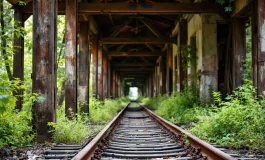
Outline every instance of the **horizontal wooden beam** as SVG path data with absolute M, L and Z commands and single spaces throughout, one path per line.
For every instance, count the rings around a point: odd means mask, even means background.
M 221 5 L 214 3 L 151 3 L 143 5 L 140 3 L 141 4 L 121 3 L 79 3 L 78 6 L 79 6 L 78 13 L 99 14 L 133 14 L 137 13 L 144 14 L 171 14 L 192 13 L 213 13 L 224 12 L 224 10 Z M 32 3 L 30 3 L 22 8 L 25 8 L 23 9 L 24 13 L 32 14 Z M 58 13 L 60 14 L 64 14 L 65 12 L 65 3 L 59 3 L 58 6 Z M 13 1 L 15 0 L 11 0 L 9 1 Z
M 157 38 L 148 38 L 143 37 L 139 38 L 101 38 L 99 41 L 99 43 L 104 44 L 169 44 L 176 43 L 176 39 L 171 39 L 165 40 Z
M 116 68 L 113 70 L 118 71 L 129 72 L 133 72 L 146 71 L 152 71 L 155 69 L 151 68 Z
M 107 56 L 115 56 L 122 57 L 127 56 L 125 57 L 132 56 L 165 56 L 167 55 L 163 52 L 113 52 L 110 51 L 102 53 Z
M 142 67 L 147 66 L 157 66 L 157 64 L 155 63 L 147 63 L 149 64 L 143 63 L 113 63 L 112 65 L 115 67 L 127 67 L 125 66 L 129 67 L 133 67 L 144 66 Z

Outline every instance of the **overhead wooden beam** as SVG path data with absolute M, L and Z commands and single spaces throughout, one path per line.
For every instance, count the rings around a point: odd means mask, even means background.
M 119 71 L 132 72 L 146 71 L 153 71 L 153 68 L 115 68 L 115 71 Z
M 155 38 L 150 38 L 140 37 L 138 38 L 101 38 L 99 41 L 99 43 L 104 44 L 167 44 L 176 43 L 176 40 L 171 38 L 171 39 L 166 40 Z
M 127 25 L 132 22 L 132 19 L 126 19 L 125 21 L 114 30 L 114 33 L 113 31 L 109 37 L 113 37 L 112 38 L 117 36 L 123 28 Z
M 117 56 L 121 57 L 126 56 L 124 57 L 133 56 L 165 56 L 165 53 L 161 52 L 115 52 L 107 51 L 109 52 L 104 52 L 104 55 L 111 56 Z
M 164 36 L 157 30 L 155 26 L 153 26 L 153 25 L 150 21 L 150 20 L 146 18 L 144 19 L 140 19 L 141 22 L 146 25 L 149 30 L 156 36 L 161 39 L 164 39 Z
M 129 67 L 133 67 L 136 66 L 134 67 L 140 66 L 144 66 L 142 67 L 149 66 L 157 66 L 157 64 L 155 63 L 147 63 L 149 64 L 143 63 L 113 63 L 112 65 L 115 67 L 124 67 L 125 66 Z
M 156 51 L 156 50 L 153 46 L 149 44 L 145 44 L 152 52 Z
M 106 15 L 113 14 L 133 14 L 137 13 L 142 14 L 156 14 L 154 15 L 161 14 L 171 14 L 192 13 L 215 13 L 224 12 L 224 10 L 222 6 L 218 4 L 214 3 L 150 3 L 145 5 L 139 4 L 133 5 L 129 3 L 79 3 L 79 13 L 100 14 L 108 14 Z M 23 7 L 24 14 L 25 13 L 32 14 L 32 4 L 29 4 Z M 59 3 L 58 6 L 58 10 L 59 14 L 64 14 L 65 12 L 65 3 Z
M 97 23 L 94 18 L 93 16 L 88 16 L 89 23 L 90 25 L 90 29 L 93 34 L 98 34 L 98 29 L 99 31 Z

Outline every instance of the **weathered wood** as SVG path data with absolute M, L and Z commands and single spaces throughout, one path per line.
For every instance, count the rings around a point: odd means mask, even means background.
M 257 42 L 258 40 L 257 53 L 257 90 L 258 96 L 264 96 L 263 91 L 265 91 L 265 1 L 263 0 L 257 0 L 257 9 L 255 10 L 253 10 L 257 12 L 257 20 L 258 20 L 257 24 L 257 28 L 258 32 L 257 33 L 258 37 Z
M 66 71 L 65 74 L 66 79 L 65 84 L 65 109 L 66 115 L 68 118 L 72 118 L 72 113 L 77 113 L 77 1 L 73 0 L 66 0 L 66 23 L 65 52 L 66 59 L 65 66 Z
M 93 78 L 92 82 L 93 86 L 92 84 L 93 90 L 93 96 L 96 97 L 97 97 L 98 93 L 98 75 L 97 77 L 98 73 L 98 42 L 97 35 L 94 35 L 93 38 L 92 43 L 92 47 L 93 61 L 93 65 L 92 63 L 93 67 L 92 66 L 93 71 L 92 78 Z
M 142 67 L 151 66 L 157 66 L 157 64 L 155 63 L 113 63 L 111 64 L 115 67 L 131 67 L 144 66 Z
M 179 27 L 180 25 L 179 40 L 179 53 L 178 57 L 179 55 L 178 61 L 179 59 L 178 63 L 179 65 L 178 67 L 180 75 L 179 73 L 180 92 L 181 91 L 185 90 L 184 89 L 184 84 L 182 83 L 186 82 L 187 74 L 187 73 L 184 69 L 182 61 L 183 58 L 181 54 L 181 48 L 182 46 L 187 44 L 187 38 L 188 34 L 187 27 L 187 20 L 183 20 L 181 21 L 180 22 L 180 23 Z
M 89 43 L 89 21 L 87 22 L 80 22 L 80 27 L 78 43 L 79 42 L 79 86 L 79 103 L 81 107 L 81 112 L 88 113 L 89 111 L 89 84 L 90 66 L 90 62 Z
M 100 100 L 103 100 L 103 52 L 102 54 L 103 50 L 102 46 L 103 45 L 99 46 L 98 51 L 98 75 L 97 73 L 98 79 L 98 95 Z
M 148 18 L 143 18 L 145 19 L 140 19 L 141 22 L 146 25 L 149 30 L 156 36 L 161 39 L 164 39 L 164 36 L 157 30 L 155 26 L 153 26 L 153 25 Z
M 134 5 L 130 3 L 124 3 L 120 2 L 122 3 L 79 3 L 79 13 L 87 13 L 96 15 L 99 14 L 133 14 L 133 15 L 137 13 L 140 14 L 155 14 L 153 15 L 161 14 L 159 15 L 166 14 L 170 14 L 191 13 L 219 13 L 224 12 L 224 11 L 223 7 L 215 3 L 152 3 L 146 4 L 149 6 L 147 7 L 143 6 L 142 4 L 138 4 Z M 23 12 L 28 14 L 32 14 L 32 6 L 33 5 L 29 4 L 23 7 Z M 65 13 L 65 4 L 63 3 L 59 3 L 58 7 L 58 11 L 60 15 Z
M 109 58 L 107 64 L 108 62 L 108 68 L 106 69 L 108 69 L 107 73 L 108 71 L 107 75 L 108 73 L 107 80 L 108 84 L 107 82 L 108 97 L 109 99 L 111 96 L 111 85 L 112 84 L 111 81 L 112 83 L 111 79 L 112 81 L 111 76 L 112 71 L 111 73 L 112 68 L 111 65 L 111 61 Z
M 166 56 L 166 53 L 162 52 L 119 52 L 107 51 L 109 52 L 104 52 L 104 55 L 111 56 L 127 57 L 130 56 Z
M 115 71 L 120 71 L 133 72 L 146 71 L 153 71 L 153 68 L 115 68 Z
M 56 70 L 55 66 L 56 62 L 56 55 L 57 23 L 57 1 L 51 0 L 39 1 L 41 0 L 33 0 L 33 8 L 34 12 L 33 19 L 33 61 L 32 86 L 32 92 L 38 94 L 43 97 L 43 101 L 35 101 L 33 108 L 33 122 L 35 122 L 36 133 L 37 137 L 37 141 L 42 142 L 51 140 L 51 132 L 49 132 L 48 122 L 55 122 L 56 116 Z
M 174 39 L 169 39 L 163 40 L 165 39 L 151 38 L 139 37 L 137 38 L 101 38 L 99 41 L 99 43 L 104 44 L 167 44 L 176 43 L 176 40 Z
M 246 32 L 245 23 L 246 23 L 244 19 L 234 19 L 233 22 L 232 40 L 233 52 L 233 66 L 232 70 L 233 88 L 234 89 L 243 84 L 244 75 L 244 71 L 243 60 L 245 60 L 246 54 Z
M 127 25 L 132 22 L 132 19 L 127 19 L 113 31 L 109 37 L 113 37 L 112 38 L 117 36 L 123 28 Z
M 112 80 L 113 78 L 112 83 L 112 98 L 116 98 L 116 73 L 113 69 L 112 74 Z
M 17 78 L 21 80 L 22 81 L 24 81 L 24 38 L 21 36 L 18 37 L 15 33 L 14 35 L 14 48 L 13 67 L 13 78 Z M 23 14 L 20 9 L 21 8 L 15 7 L 14 10 L 15 10 L 14 15 L 14 20 L 17 22 L 19 22 L 14 26 L 15 30 L 17 27 L 24 27 Z M 23 95 L 23 90 L 21 89 L 13 93 L 13 95 L 17 97 L 16 108 L 17 109 L 21 110 L 23 102 L 23 97 L 19 95 Z
M 103 99 L 107 98 L 108 90 L 108 80 L 107 82 L 108 74 L 108 67 L 107 69 L 108 65 L 108 58 L 107 56 L 103 56 Z

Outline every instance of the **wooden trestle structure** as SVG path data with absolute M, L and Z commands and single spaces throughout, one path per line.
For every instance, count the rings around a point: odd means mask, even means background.
M 15 11 L 14 18 L 23 26 L 26 19 L 33 14 L 33 71 L 32 75 L 33 85 L 33 91 L 45 97 L 44 101 L 35 103 L 34 108 L 37 136 L 38 141 L 43 141 L 50 138 L 47 122 L 55 122 L 56 98 L 56 72 L 57 68 L 56 59 L 57 24 L 57 14 L 66 15 L 65 55 L 66 59 L 65 103 L 66 109 L 66 114 L 69 115 L 69 111 L 77 112 L 78 97 L 83 112 L 88 112 L 88 108 L 90 64 L 91 60 L 93 64 L 93 95 L 101 99 L 119 97 L 123 95 L 128 95 L 129 87 L 138 87 L 141 94 L 152 97 L 177 91 L 182 91 L 184 87 L 182 82 L 189 80 L 194 71 L 190 70 L 184 71 L 180 51 L 183 45 L 196 45 L 198 60 L 197 70 L 202 101 L 209 102 L 209 90 L 219 90 L 225 93 L 231 92 L 231 90 L 242 84 L 243 74 L 243 60 L 246 54 L 246 38 L 245 24 L 250 16 L 252 20 L 252 55 L 253 81 L 258 90 L 260 96 L 265 89 L 265 0 L 236 0 L 234 10 L 231 14 L 225 12 L 223 7 L 215 3 L 215 0 L 77 0 L 24 0 L 29 3 L 25 6 L 19 6 L 17 0 L 7 0 L 12 4 Z M 22 46 L 14 53 L 14 77 L 24 79 L 23 68 L 24 62 L 24 47 L 23 37 L 14 37 L 14 46 Z M 22 99 L 17 102 L 17 107 L 21 109 Z

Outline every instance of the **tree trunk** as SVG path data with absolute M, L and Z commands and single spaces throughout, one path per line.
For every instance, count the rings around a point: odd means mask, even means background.
M 1 16 L 0 19 L 1 23 L 0 21 L 1 25 L 1 41 L 2 39 L 1 43 L 2 41 L 1 45 L 2 49 L 2 54 L 4 58 L 5 62 L 5 66 L 9 80 L 11 81 L 12 80 L 12 76 L 10 67 L 8 63 L 8 56 L 6 54 L 6 41 L 4 27 L 5 29 L 4 17 L 3 11 L 4 13 L 3 4 L 4 3 L 3 0 L 0 0 L 0 12 Z

